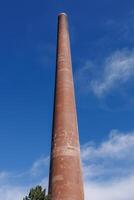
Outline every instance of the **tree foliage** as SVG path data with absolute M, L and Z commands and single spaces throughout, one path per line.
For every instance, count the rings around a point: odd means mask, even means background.
M 34 188 L 30 189 L 30 191 L 28 195 L 28 197 L 27 195 L 24 199 L 23 197 L 23 200 L 48 200 L 48 196 L 46 194 L 46 190 L 45 189 L 43 190 L 41 186 L 37 186 Z

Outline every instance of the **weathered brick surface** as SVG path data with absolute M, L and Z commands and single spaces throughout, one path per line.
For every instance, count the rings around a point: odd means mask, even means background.
M 70 45 L 68 28 L 67 17 L 65 13 L 59 15 L 58 20 L 58 36 L 57 43 L 56 78 L 55 92 L 54 107 L 53 123 L 52 138 L 51 161 L 50 167 L 49 188 L 49 193 L 51 196 L 51 200 L 84 200 L 83 189 L 83 184 L 81 167 L 79 139 L 78 135 L 77 118 L 75 102 L 74 89 L 72 72 L 72 68 L 70 50 Z

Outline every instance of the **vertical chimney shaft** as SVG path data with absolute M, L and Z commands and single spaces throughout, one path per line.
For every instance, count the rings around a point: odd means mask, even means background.
M 67 15 L 65 13 L 61 13 L 58 17 L 58 28 L 57 47 L 56 70 L 55 90 L 54 107 L 53 121 L 52 138 L 52 142 L 50 164 L 49 189 L 50 200 L 84 200 L 83 189 L 83 184 L 81 167 L 80 154 L 79 137 L 78 135 L 77 118 L 75 101 L 74 90 L 74 85 L 73 80 L 71 59 L 70 48 L 69 34 L 68 29 Z

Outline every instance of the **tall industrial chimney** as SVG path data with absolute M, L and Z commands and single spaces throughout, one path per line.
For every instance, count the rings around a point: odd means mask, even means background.
M 56 70 L 55 90 L 54 103 L 53 123 L 52 136 L 52 141 L 50 163 L 49 188 L 49 195 L 51 200 L 84 200 L 83 183 L 81 166 L 80 155 L 80 149 L 78 132 L 77 119 L 76 107 L 75 102 L 74 87 L 72 71 L 71 57 L 70 50 L 70 45 L 68 27 L 67 16 L 64 12 L 58 15 L 58 30 L 57 47 Z

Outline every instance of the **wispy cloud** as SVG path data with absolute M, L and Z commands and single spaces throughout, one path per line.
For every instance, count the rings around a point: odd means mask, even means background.
M 83 66 L 78 70 L 75 72 L 75 76 L 74 76 L 76 84 L 76 87 L 78 87 L 78 91 L 83 91 L 81 92 L 87 93 L 88 90 L 89 92 L 89 87 L 91 79 L 92 69 L 93 71 L 94 67 L 93 63 L 89 60 L 87 60 Z
M 104 97 L 108 94 L 109 94 L 115 90 L 120 90 L 120 88 L 128 83 L 134 76 L 134 51 L 132 48 L 131 50 L 127 49 L 121 49 L 123 50 L 118 50 L 110 54 L 109 56 L 105 57 L 101 63 L 96 65 L 94 64 L 90 61 L 86 61 L 85 65 L 81 68 L 75 73 L 75 79 L 80 90 L 85 92 L 88 93 L 92 91 L 93 92 L 95 96 L 100 97 L 98 98 Z
M 111 43 L 109 40 L 110 46 L 112 41 L 113 42 L 117 45 L 120 44 L 117 42 L 122 42 L 122 44 L 126 43 L 126 42 L 131 45 L 133 45 L 134 44 L 134 40 L 133 36 L 134 32 L 133 19 L 134 21 L 134 10 L 132 10 L 127 13 L 123 14 L 125 15 L 118 18 L 105 19 L 107 20 L 103 22 L 103 28 L 106 29 L 106 32 L 105 32 L 107 36 L 111 37 Z M 116 38 L 116 40 L 114 41 L 112 40 Z
M 130 78 L 134 77 L 134 50 L 120 50 L 122 51 L 117 51 L 105 59 L 103 65 L 104 65 L 102 73 L 100 74 L 100 78 L 91 81 L 90 86 L 95 95 L 96 95 L 99 97 L 100 97 L 106 94 L 111 90 L 115 88 L 117 88 L 122 84 L 126 83 Z
M 88 143 L 82 146 L 82 158 L 84 161 L 90 157 L 91 159 L 92 160 L 98 158 L 120 159 L 128 157 L 127 159 L 133 159 L 134 161 L 134 156 L 132 153 L 132 151 L 134 147 L 134 134 L 133 132 L 127 133 L 126 134 L 122 133 L 117 130 L 112 130 L 109 135 L 109 136 L 108 140 L 105 141 L 100 144 L 101 145 L 95 146 L 95 144 L 93 143 Z M 129 154 L 129 158 L 128 156 Z
M 49 157 L 43 157 L 34 162 L 32 168 L 31 166 L 30 172 L 31 176 L 35 176 L 34 177 L 44 174 L 43 171 L 44 173 L 44 167 L 45 169 L 47 165 L 48 166 L 49 161 Z

